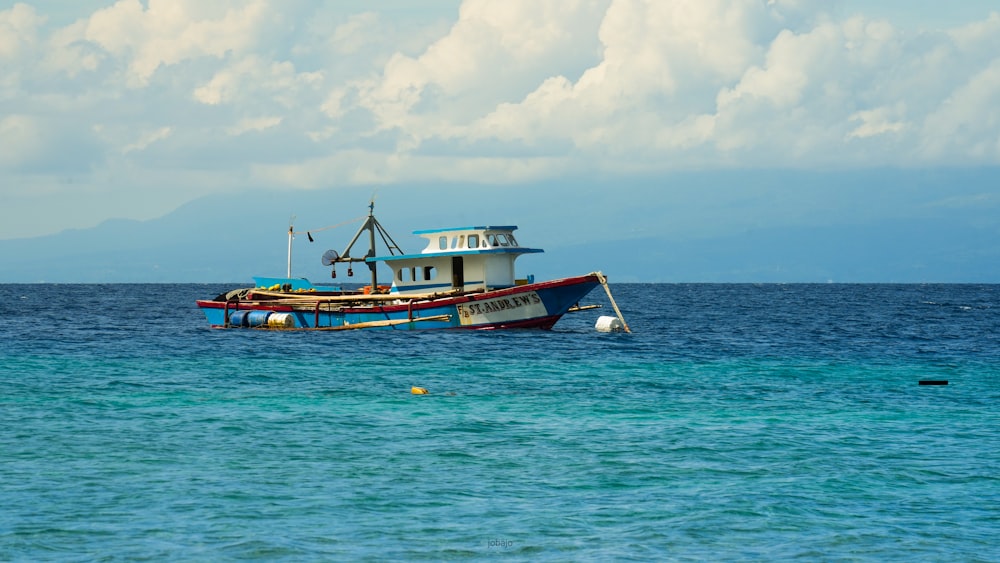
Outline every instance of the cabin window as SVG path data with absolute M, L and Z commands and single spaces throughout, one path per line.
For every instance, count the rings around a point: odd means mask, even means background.
M 430 281 L 435 279 L 436 275 L 436 271 L 435 267 L 431 266 L 424 266 L 423 271 L 424 277 L 422 278 L 426 281 Z
M 448 241 L 447 236 L 440 236 L 439 239 L 439 250 L 446 250 L 448 247 Z
M 464 247 L 464 234 L 453 238 L 452 237 L 451 246 L 452 249 L 460 248 Z
M 411 282 L 416 280 L 415 273 L 415 268 L 401 268 L 398 272 L 397 277 L 398 281 L 405 283 Z
M 496 238 L 496 243 L 497 243 L 501 246 L 506 247 L 510 245 L 509 241 L 508 243 L 507 235 L 503 234 L 497 234 L 495 238 Z
M 479 244 L 479 235 L 473 234 L 474 235 L 469 235 L 468 240 L 468 248 L 473 249 L 478 248 Z
M 488 242 L 488 246 L 493 247 L 494 247 L 498 246 L 497 239 L 496 235 L 490 234 L 487 238 Z
M 516 240 L 512 234 L 508 234 L 506 235 L 509 240 L 511 246 L 515 246 L 513 247 L 519 246 Z

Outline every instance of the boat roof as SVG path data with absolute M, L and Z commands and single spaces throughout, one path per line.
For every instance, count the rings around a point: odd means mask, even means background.
M 436 234 L 441 233 L 457 231 L 468 231 L 472 230 L 489 231 L 512 231 L 517 230 L 518 226 L 468 226 L 464 227 L 454 227 L 438 229 L 417 230 L 412 233 L 418 235 Z
M 498 225 L 488 226 L 475 226 L 455 227 L 412 231 L 413 233 L 427 239 L 428 245 L 420 253 L 396 255 L 367 257 L 366 262 L 412 260 L 424 260 L 455 256 L 484 255 L 517 255 L 544 252 L 540 249 L 522 247 L 517 244 L 512 233 L 518 227 L 513 225 Z M 483 241 L 483 246 L 473 248 L 461 247 L 456 249 L 453 241 L 451 248 L 435 247 L 438 236 L 450 235 L 457 237 L 478 235 L 488 238 L 503 235 L 507 236 L 500 245 Z
M 410 254 L 368 257 L 365 261 L 368 262 L 408 260 L 413 260 L 417 259 L 426 260 L 454 256 L 509 254 L 521 254 L 540 253 L 545 252 L 541 249 L 518 247 L 511 247 L 507 248 L 467 249 L 464 250 L 444 251 L 429 253 Z

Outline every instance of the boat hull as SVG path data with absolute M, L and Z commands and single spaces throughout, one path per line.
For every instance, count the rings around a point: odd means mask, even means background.
M 197 301 L 212 328 L 236 327 L 277 328 L 267 323 L 267 313 L 285 315 L 279 328 L 326 330 L 377 329 L 402 330 L 456 329 L 485 330 L 519 328 L 550 329 L 571 308 L 601 282 L 598 273 L 543 282 L 472 294 L 431 298 L 411 298 L 402 294 L 391 302 L 373 303 L 351 303 L 345 299 L 325 300 L 321 297 L 300 296 L 293 304 L 289 299 L 253 301 Z M 245 322 L 248 317 L 258 319 L 254 322 Z M 248 315 L 239 311 L 259 311 Z

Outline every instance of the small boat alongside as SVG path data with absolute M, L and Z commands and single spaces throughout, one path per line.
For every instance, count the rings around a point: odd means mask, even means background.
M 286 278 L 256 278 L 253 288 L 239 288 L 197 303 L 212 327 L 225 328 L 304 329 L 334 331 L 364 329 L 497 329 L 524 328 L 551 329 L 566 312 L 595 308 L 578 304 L 598 285 L 604 286 L 620 319 L 621 314 L 600 271 L 578 276 L 538 282 L 530 276 L 520 280 L 515 277 L 515 260 L 522 255 L 543 252 L 539 249 L 522 247 L 514 235 L 517 226 L 477 226 L 415 231 L 427 244 L 418 254 L 405 254 L 374 216 L 372 203 L 367 218 L 343 252 L 327 251 L 321 259 L 335 278 L 337 264 L 347 264 L 349 276 L 357 263 L 370 269 L 371 284 L 354 290 L 317 286 L 303 278 L 291 278 L 291 244 L 293 229 L 289 228 L 289 272 Z M 378 264 L 384 264 L 392 270 L 392 281 L 385 285 L 378 282 Z M 362 240 L 369 242 L 364 256 L 351 255 L 355 245 Z M 376 255 L 376 241 L 381 239 L 388 254 Z

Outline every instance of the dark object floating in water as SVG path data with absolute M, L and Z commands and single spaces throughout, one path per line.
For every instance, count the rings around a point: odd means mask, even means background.
M 925 385 L 948 385 L 948 380 L 920 380 L 918 384 L 922 386 Z

